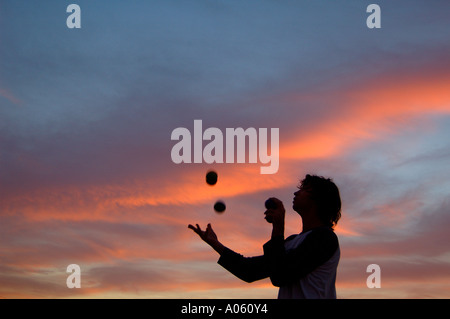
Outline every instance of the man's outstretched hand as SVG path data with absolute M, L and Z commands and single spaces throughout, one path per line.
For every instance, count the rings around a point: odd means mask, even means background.
M 206 230 L 204 231 L 203 232 L 198 224 L 197 223 L 195 228 L 193 225 L 189 224 L 188 227 L 189 228 L 191 229 L 200 236 L 200 238 L 210 245 L 215 241 L 218 241 L 217 235 L 216 235 L 211 226 L 211 224 L 208 224 Z
M 208 244 L 221 255 L 225 247 L 219 242 L 217 236 L 213 230 L 211 226 L 211 224 L 208 224 L 206 229 L 204 232 L 197 223 L 195 228 L 193 225 L 189 224 L 188 227 L 198 234 L 200 238 Z

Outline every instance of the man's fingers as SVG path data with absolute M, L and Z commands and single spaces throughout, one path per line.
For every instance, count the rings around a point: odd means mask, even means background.
M 200 224 L 196 224 L 196 228 L 197 226 L 196 231 L 199 235 L 200 233 L 201 235 L 202 231 L 199 225 Z
M 273 214 L 274 214 L 273 210 L 269 209 L 270 210 L 266 210 L 264 214 L 265 215 L 264 219 L 269 223 L 272 223 L 273 221 Z
M 189 223 L 188 228 L 189 228 L 193 230 L 194 231 L 198 230 L 192 225 L 190 224 Z
M 271 209 L 267 209 L 264 213 L 264 215 L 268 216 L 269 215 L 273 215 L 274 213 L 275 212 Z
M 207 227 L 206 232 L 208 232 L 210 234 L 215 234 L 214 230 L 212 228 L 211 224 L 208 224 Z
M 192 224 L 189 224 L 188 227 L 189 228 L 191 229 L 199 235 L 203 234 L 202 233 L 202 231 L 199 225 L 197 223 L 195 228 Z
M 189 228 L 200 234 L 200 233 L 204 233 L 203 232 L 198 224 L 196 224 L 196 226 L 191 225 L 193 224 L 189 224 L 188 227 Z M 211 230 L 212 230 L 212 227 L 210 223 L 207 226 L 206 231 Z
M 189 224 L 188 227 L 189 228 L 193 230 L 194 230 L 194 231 L 199 229 L 199 225 L 197 224 L 196 223 L 196 227 L 191 224 Z

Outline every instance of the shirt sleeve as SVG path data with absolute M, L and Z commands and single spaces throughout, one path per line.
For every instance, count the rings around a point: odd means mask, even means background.
M 270 240 L 263 246 L 271 281 L 274 286 L 284 286 L 305 276 L 316 268 L 324 263 L 331 258 L 334 253 L 339 246 L 337 237 L 332 229 L 324 227 L 312 230 L 300 245 L 293 250 L 287 251 L 284 246 L 285 240 L 281 237 L 275 237 Z
M 240 279 L 249 283 L 255 281 L 269 277 L 269 271 L 267 261 L 265 256 L 245 257 L 227 248 L 225 248 L 218 261 L 218 265 L 219 264 L 231 273 Z

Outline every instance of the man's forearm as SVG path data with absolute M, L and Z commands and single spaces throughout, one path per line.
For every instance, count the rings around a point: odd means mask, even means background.
M 280 237 L 284 238 L 284 223 L 280 224 L 273 224 L 272 234 L 271 238 L 278 237 L 282 236 Z
M 223 252 L 225 248 L 226 247 L 217 240 L 214 241 L 210 243 L 209 243 L 212 248 L 220 255 L 222 255 Z

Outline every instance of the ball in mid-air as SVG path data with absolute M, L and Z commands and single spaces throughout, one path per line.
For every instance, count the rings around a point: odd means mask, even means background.
M 217 182 L 218 176 L 216 172 L 214 171 L 208 171 L 208 173 L 206 175 L 206 180 L 207 184 L 211 185 L 211 186 L 216 184 Z
M 217 201 L 214 205 L 214 210 L 218 213 L 223 213 L 225 211 L 226 207 L 225 203 L 222 201 Z

